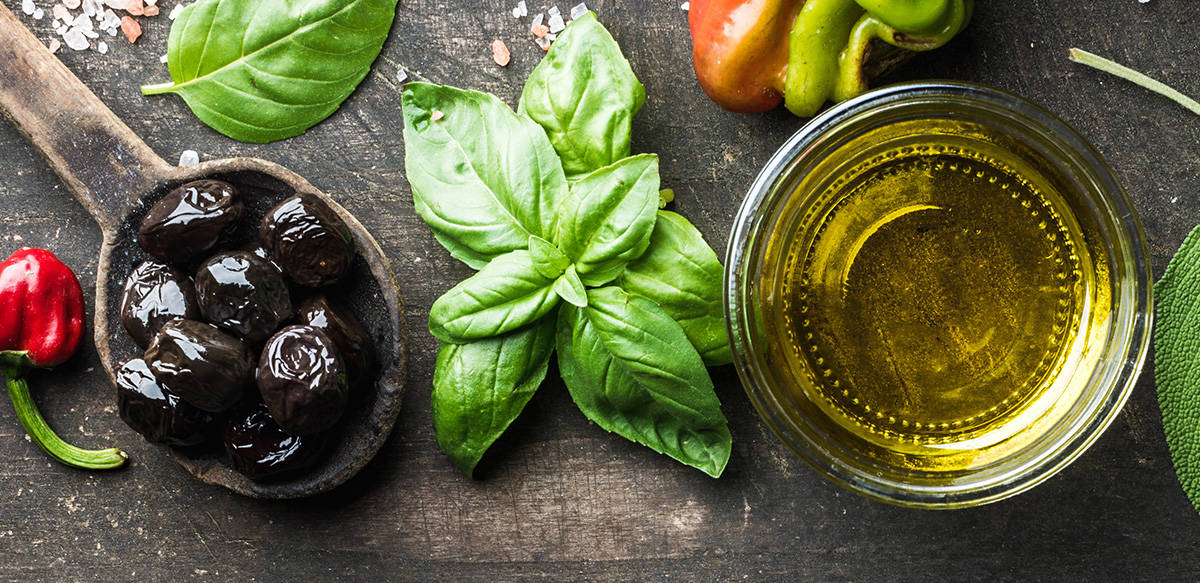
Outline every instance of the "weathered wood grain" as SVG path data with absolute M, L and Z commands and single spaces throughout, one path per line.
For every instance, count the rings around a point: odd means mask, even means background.
M 1016 499 L 977 509 L 939 513 L 895 508 L 838 490 L 794 459 L 758 421 L 729 368 L 713 371 L 736 444 L 727 474 L 715 481 L 597 429 L 575 411 L 560 382 L 547 382 L 482 469 L 483 481 L 462 479 L 438 451 L 430 428 L 428 394 L 436 343 L 423 329 L 429 304 L 468 271 L 438 246 L 413 212 L 403 173 L 396 67 L 415 77 L 492 91 L 514 104 L 525 76 L 541 56 L 504 0 L 406 0 L 376 69 L 338 113 L 303 136 L 264 146 L 234 143 L 196 122 L 179 99 L 144 99 L 137 84 L 167 75 L 156 59 L 165 45 L 167 20 L 152 21 L 134 48 L 117 43 L 110 55 L 64 54 L 63 61 L 161 155 L 172 160 L 189 147 L 206 158 L 245 154 L 270 159 L 295 169 L 359 216 L 382 244 L 400 278 L 413 339 L 407 399 L 395 433 L 372 465 L 346 487 L 317 499 L 284 503 L 255 502 L 197 482 L 123 426 L 113 411 L 112 394 L 90 349 L 53 375 L 36 380 L 45 413 L 64 434 L 87 445 L 117 442 L 128 449 L 135 463 L 125 472 L 91 475 L 52 465 L 23 438 L 13 416 L 0 406 L 0 579 L 18 581 L 105 580 L 510 580 L 964 580 L 1191 580 L 1200 577 L 1200 523 L 1176 483 L 1166 451 L 1151 376 L 1145 373 L 1121 417 L 1091 450 L 1058 476 Z M 1080 46 L 1139 68 L 1200 96 L 1194 28 L 1200 9 L 1192 0 L 1081 2 L 1016 0 L 977 3 L 975 21 L 964 35 L 939 52 L 918 57 L 892 79 L 944 77 L 982 82 L 1035 100 L 1079 129 L 1108 158 L 1142 214 L 1157 274 L 1200 215 L 1200 121 L 1171 103 L 1065 60 L 1067 47 Z M 803 123 L 781 112 L 749 117 L 722 112 L 705 99 L 692 77 L 685 15 L 674 0 L 589 1 L 626 50 L 648 91 L 647 106 L 635 120 L 635 150 L 660 153 L 664 184 L 676 189 L 677 210 L 693 219 L 719 252 L 748 183 L 780 142 Z M 0 251 L 25 243 L 52 247 L 91 285 L 99 232 L 15 131 L 0 125 Z M 504 38 L 514 55 L 507 70 L 492 65 L 488 42 Z

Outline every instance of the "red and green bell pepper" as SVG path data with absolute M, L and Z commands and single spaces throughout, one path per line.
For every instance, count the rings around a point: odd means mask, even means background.
M 54 459 L 69 466 L 90 469 L 106 469 L 120 467 L 127 459 L 126 454 L 118 449 L 86 450 L 70 445 L 57 436 L 42 417 L 32 399 L 25 375 L 33 368 L 51 368 L 64 362 L 77 350 L 84 327 L 84 305 L 81 287 L 74 273 L 50 252 L 42 249 L 22 248 L 0 264 L 0 369 L 6 377 L 6 386 L 18 418 L 33 442 Z
M 783 103 L 796 115 L 811 116 L 828 100 L 840 101 L 864 92 L 868 84 L 867 64 L 874 38 L 904 51 L 925 51 L 942 46 L 968 24 L 974 0 L 691 0 L 689 22 L 693 43 L 694 65 L 701 86 L 712 99 L 726 109 L 741 112 L 761 112 Z

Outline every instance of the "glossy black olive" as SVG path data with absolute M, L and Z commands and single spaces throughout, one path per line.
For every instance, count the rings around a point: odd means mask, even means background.
M 119 311 L 121 323 L 139 347 L 145 348 L 164 323 L 175 318 L 198 319 L 200 315 L 193 283 L 189 277 L 179 270 L 154 260 L 147 260 L 139 265 L 131 272 L 126 281 Z
M 260 356 L 256 379 L 260 394 L 275 421 L 288 432 L 295 435 L 307 435 L 323 431 L 335 425 L 344 411 L 348 397 L 347 380 L 343 363 L 332 340 L 322 331 L 311 326 L 296 325 L 284 328 L 269 339 Z
M 216 434 L 214 416 L 183 401 L 160 384 L 142 357 L 125 362 L 116 374 L 118 411 L 120 418 L 130 427 L 151 442 L 180 446 L 192 446 L 203 442 L 208 436 Z
M 247 251 L 234 251 L 216 255 L 204 262 L 197 272 L 195 284 L 201 312 L 205 320 L 233 332 L 252 344 L 257 344 L 274 332 L 281 323 L 294 315 L 287 285 L 281 273 L 275 266 Z
M 333 284 L 344 275 L 352 262 L 354 250 L 349 230 L 343 221 L 320 200 L 308 195 L 300 194 L 287 199 L 269 211 L 264 217 L 260 226 L 260 241 L 283 271 L 293 281 L 303 286 L 317 287 Z
M 202 410 L 213 412 L 226 410 L 237 404 L 251 381 L 254 370 L 253 358 L 242 341 L 206 323 L 190 320 L 173 320 L 163 325 L 145 353 L 145 359 L 161 384 L 188 403 Z
M 343 305 L 330 301 L 324 296 L 315 296 L 304 301 L 297 310 L 301 322 L 322 330 L 335 343 L 347 369 L 349 386 L 353 389 L 359 382 L 365 380 L 373 361 L 373 345 L 369 335 L 355 315 Z
M 139 244 L 150 254 L 164 261 L 175 263 L 188 263 L 206 256 L 230 234 L 244 213 L 244 204 L 235 187 L 227 182 L 206 179 L 190 182 L 171 191 L 149 210 L 141 223 L 138 234 Z
M 321 459 L 326 439 L 324 435 L 294 436 L 284 431 L 274 420 L 264 404 L 258 403 L 245 414 L 237 416 L 229 421 L 224 432 L 224 444 L 233 469 L 253 479 L 263 479 L 290 473 L 310 467 Z

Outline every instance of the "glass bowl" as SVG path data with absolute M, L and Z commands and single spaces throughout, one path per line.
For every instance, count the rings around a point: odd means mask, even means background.
M 1129 199 L 1099 154 L 1075 131 L 1049 113 L 1027 101 L 990 88 L 955 82 L 921 82 L 884 87 L 837 105 L 808 122 L 777 151 L 755 180 L 735 219 L 726 258 L 725 293 L 727 320 L 737 371 L 753 405 L 774 433 L 799 457 L 835 483 L 872 498 L 904 506 L 938 508 L 974 506 L 1000 500 L 1033 487 L 1062 469 L 1090 446 L 1117 415 L 1133 387 L 1147 353 L 1152 316 L 1151 278 L 1144 235 Z M 987 148 L 1001 148 L 1023 167 L 1052 178 L 1056 193 L 1078 231 L 1079 250 L 1095 259 L 1096 277 L 1083 289 L 1078 318 L 1082 332 L 1070 334 L 1071 353 L 1057 361 L 1040 396 L 999 428 L 977 436 L 907 443 L 878 431 L 856 431 L 854 423 L 831 414 L 830 398 L 821 396 L 819 374 L 802 371 L 778 355 L 797 335 L 784 336 L 776 317 L 787 291 L 785 267 L 798 261 L 784 256 L 786 245 L 803 231 L 798 223 L 832 215 L 838 201 L 830 199 L 836 179 L 855 163 L 856 151 L 944 133 L 988 141 Z

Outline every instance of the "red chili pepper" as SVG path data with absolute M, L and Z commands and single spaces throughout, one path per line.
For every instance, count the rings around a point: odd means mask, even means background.
M 50 252 L 42 249 L 22 248 L 0 264 L 0 369 L 5 375 L 7 388 L 19 420 L 33 441 L 51 457 L 69 466 L 91 469 L 106 469 L 120 467 L 127 459 L 126 454 L 118 449 L 86 450 L 68 444 L 56 435 L 39 413 L 31 397 L 25 376 L 30 368 L 51 368 L 66 361 L 77 349 L 84 329 L 84 305 L 81 287 L 74 273 Z

